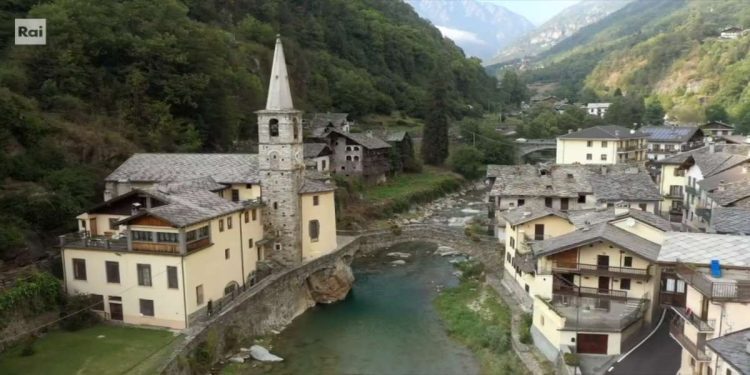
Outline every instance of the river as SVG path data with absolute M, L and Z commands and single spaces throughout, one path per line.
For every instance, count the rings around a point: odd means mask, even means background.
M 386 250 L 376 256 L 356 259 L 353 264 L 356 281 L 350 294 L 344 301 L 331 305 L 314 307 L 296 319 L 281 333 L 271 340 L 272 352 L 284 358 L 284 362 L 273 364 L 260 364 L 253 362 L 232 368 L 240 373 L 256 374 L 475 374 L 479 372 L 478 362 L 467 348 L 448 337 L 432 301 L 440 289 L 457 285 L 458 279 L 452 274 L 454 270 L 448 259 L 432 254 L 437 246 L 423 243 L 405 243 Z M 390 265 L 392 259 L 385 254 L 392 251 L 412 253 L 405 265 Z

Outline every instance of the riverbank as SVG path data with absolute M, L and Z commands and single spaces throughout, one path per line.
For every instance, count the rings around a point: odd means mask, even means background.
M 531 374 L 513 351 L 511 336 L 511 310 L 499 297 L 496 292 L 482 281 L 484 277 L 483 265 L 475 261 L 469 261 L 456 265 L 462 274 L 460 284 L 453 288 L 443 290 L 435 300 L 434 303 L 444 322 L 450 336 L 467 346 L 475 355 L 480 363 L 482 374 Z

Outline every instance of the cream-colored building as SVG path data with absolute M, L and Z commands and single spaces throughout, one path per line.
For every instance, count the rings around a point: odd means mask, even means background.
M 750 250 L 750 237 L 699 233 L 669 233 L 666 237 L 659 256 L 660 263 L 673 265 L 678 277 L 687 284 L 686 304 L 670 306 L 675 313 L 674 319 L 670 322 L 670 334 L 682 347 L 680 375 L 725 374 L 744 374 L 750 363 L 741 359 L 750 357 L 750 352 L 741 353 L 747 348 L 750 337 L 738 337 L 737 333 L 750 328 L 750 264 L 747 255 Z
M 130 323 L 181 329 L 190 326 L 195 320 L 220 310 L 228 301 L 277 266 L 286 267 L 309 261 L 337 249 L 334 197 L 335 187 L 325 180 L 306 178 L 304 164 L 301 115 L 293 106 L 281 41 L 277 40 L 266 108 L 258 113 L 259 154 L 135 154 L 105 179 L 105 202 L 78 216 L 79 232 L 61 237 L 66 291 L 71 294 L 91 294 L 102 300 L 97 308 L 105 318 Z
M 638 163 L 646 160 L 647 135 L 639 131 L 613 125 L 606 126 L 596 126 L 573 132 L 557 137 L 556 158 L 556 164 L 603 164 Z

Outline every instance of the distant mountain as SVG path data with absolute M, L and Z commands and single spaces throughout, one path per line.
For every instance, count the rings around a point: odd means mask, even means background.
M 499 5 L 475 0 L 436 1 L 432 0 L 406 0 L 420 16 L 429 20 L 441 31 L 443 35 L 451 39 L 464 50 L 467 55 L 474 56 L 486 61 L 493 57 L 496 53 L 530 31 L 534 29 L 534 25 L 526 18 Z
M 597 0 L 585 0 L 567 8 L 554 17 L 526 35 L 503 49 L 486 64 L 488 65 L 500 63 L 524 57 L 532 57 L 551 48 L 564 39 L 574 34 L 579 30 L 604 18 L 610 14 L 620 9 L 632 0 L 611 0 L 607 1 Z

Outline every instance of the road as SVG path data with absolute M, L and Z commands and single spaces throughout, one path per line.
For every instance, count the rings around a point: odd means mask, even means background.
M 669 336 L 669 322 L 672 318 L 672 314 L 668 313 L 658 330 L 644 343 L 620 362 L 615 364 L 611 367 L 611 371 L 606 372 L 607 375 L 630 375 L 634 374 L 643 375 L 674 375 L 678 370 L 680 366 L 681 348 L 677 342 Z

